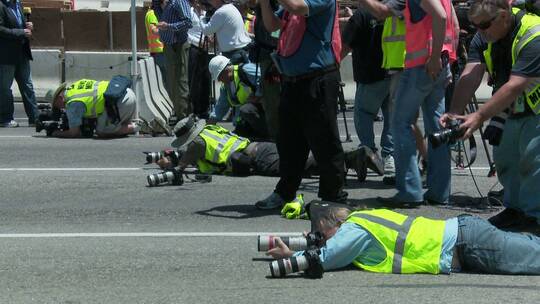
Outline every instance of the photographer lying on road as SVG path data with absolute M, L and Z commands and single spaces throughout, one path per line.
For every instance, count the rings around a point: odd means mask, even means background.
M 177 163 L 172 162 L 170 157 L 162 158 L 156 162 L 163 170 L 178 166 L 183 169 L 190 165 L 195 166 L 203 173 L 222 173 L 242 176 L 253 175 L 278 176 L 279 172 L 279 157 L 275 143 L 268 142 L 251 142 L 247 139 L 239 136 L 220 126 L 207 124 L 204 120 L 191 115 L 177 123 L 174 129 L 175 138 L 171 145 L 181 151 L 181 156 Z M 359 179 L 365 179 L 367 161 L 373 153 L 367 146 L 346 153 L 346 162 L 347 168 L 355 170 Z M 310 154 L 303 169 L 306 175 L 315 174 L 318 170 L 314 157 Z M 273 206 L 277 208 L 281 206 Z
M 407 216 L 385 209 L 358 211 L 352 211 L 346 208 L 333 207 L 318 219 L 318 229 L 323 236 L 324 244 L 320 249 L 293 252 L 278 238 L 276 247 L 266 253 L 276 259 L 291 258 L 290 261 L 277 261 L 278 267 L 271 266 L 272 276 L 283 276 L 294 271 L 305 270 L 307 275 L 313 274 L 317 277 L 322 277 L 321 266 L 323 270 L 338 269 L 352 264 L 366 271 L 385 273 L 428 273 L 435 274 L 465 271 L 469 272 L 503 274 L 519 274 L 540 275 L 540 238 L 534 236 L 502 231 L 493 226 L 487 221 L 476 216 L 463 215 L 445 220 L 434 220 L 423 217 Z M 299 264 L 297 257 L 306 256 L 307 261 Z M 319 255 L 312 258 L 314 251 Z

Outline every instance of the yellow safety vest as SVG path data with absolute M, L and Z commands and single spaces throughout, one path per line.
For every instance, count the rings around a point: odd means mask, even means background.
M 396 16 L 386 18 L 383 29 L 381 42 L 382 46 L 383 57 L 382 68 L 387 69 L 403 69 L 406 53 L 405 34 L 406 30 L 404 21 Z
M 540 35 L 540 17 L 533 14 L 526 13 L 521 20 L 521 25 L 512 44 L 512 65 L 515 64 L 521 50 L 531 41 Z M 524 109 L 524 102 L 525 100 L 535 114 L 540 114 L 540 80 L 534 80 L 525 90 L 522 95 L 518 97 L 513 107 L 515 112 L 522 112 Z M 493 78 L 494 68 L 493 61 L 491 56 L 492 48 L 492 43 L 488 43 L 488 47 L 483 53 L 488 72 Z M 521 10 L 517 8 L 512 8 L 512 13 L 516 16 Z
M 151 26 L 154 25 L 154 26 L 158 24 L 158 20 L 153 10 L 148 10 L 145 17 L 145 24 L 148 44 L 149 52 L 152 53 L 162 53 L 164 47 L 162 42 L 161 42 L 159 34 L 155 34 L 151 29 Z
M 386 252 L 386 256 L 384 260 L 378 264 L 370 266 L 362 264 L 358 258 L 353 261 L 354 265 L 367 271 L 383 273 L 425 273 L 438 274 L 440 271 L 439 265 L 445 226 L 445 221 L 439 220 L 434 220 L 423 217 L 415 217 L 403 215 L 386 209 L 380 209 L 376 210 L 362 211 L 353 212 L 349 217 L 347 222 L 351 222 L 359 225 L 370 233 L 384 248 Z
M 222 127 L 215 125 L 207 125 L 199 135 L 204 140 L 206 145 L 205 154 L 205 158 L 197 161 L 198 169 L 203 173 L 210 173 L 223 172 L 230 168 L 229 163 L 229 159 L 233 152 L 244 150 L 249 145 L 250 141 L 247 139 L 239 136 Z
M 66 90 L 65 95 L 65 100 L 66 106 L 74 102 L 80 102 L 84 104 L 86 108 L 86 111 L 84 115 L 85 118 L 95 118 L 104 112 L 105 102 L 104 94 L 110 81 L 99 81 L 86 79 L 82 79 L 72 84 Z
M 239 71 L 240 65 L 233 65 L 233 80 L 229 82 L 226 86 L 227 95 L 229 104 L 233 107 L 239 106 L 245 104 L 252 93 L 252 89 L 249 85 L 242 82 L 239 75 Z

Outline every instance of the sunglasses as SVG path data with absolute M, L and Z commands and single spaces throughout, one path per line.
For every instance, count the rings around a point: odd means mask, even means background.
M 476 24 L 472 22 L 471 23 L 473 26 L 480 30 L 486 30 L 491 27 L 492 23 L 498 16 L 496 16 L 487 21 L 482 22 L 478 24 Z

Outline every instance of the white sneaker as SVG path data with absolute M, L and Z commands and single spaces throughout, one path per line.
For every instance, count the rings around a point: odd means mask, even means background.
M 14 128 L 19 127 L 19 125 L 15 120 L 11 120 L 11 121 L 4 123 L 0 124 L 0 127 L 9 128 Z
M 394 159 L 392 155 L 386 155 L 388 156 L 384 157 L 384 175 L 387 176 L 391 176 L 395 175 L 395 166 Z

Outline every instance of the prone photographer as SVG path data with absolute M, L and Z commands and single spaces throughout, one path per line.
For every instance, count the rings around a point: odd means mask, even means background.
M 511 8 L 506 0 L 483 1 L 473 3 L 469 12 L 469 20 L 478 30 L 470 45 L 468 62 L 457 84 L 449 112 L 441 117 L 440 122 L 443 126 L 447 126 L 448 122 L 457 119 L 462 120 L 460 128 L 464 138 L 470 137 L 485 121 L 509 108 L 509 116 L 504 125 L 504 132 L 499 128 L 485 129 L 490 141 L 501 141 L 494 151 L 494 158 L 498 177 L 505 190 L 504 204 L 506 209 L 489 219 L 492 224 L 501 229 L 511 229 L 515 231 L 525 231 L 540 232 L 538 222 L 540 218 L 540 204 L 537 187 L 540 182 L 540 130 L 538 126 L 540 122 L 540 87 L 536 78 L 540 76 L 540 33 L 534 30 L 540 23 L 540 17 L 516 8 Z M 480 84 L 486 69 L 493 80 L 494 94 L 478 111 L 465 116 L 460 115 Z
M 412 273 L 445 274 L 464 271 L 479 273 L 540 275 L 540 238 L 508 232 L 497 229 L 484 219 L 468 215 L 463 215 L 445 220 L 435 220 L 423 217 L 408 216 L 385 209 L 358 211 L 352 211 L 346 208 L 332 208 L 318 221 L 318 228 L 323 237 L 322 247 L 315 251 L 319 255 L 314 259 L 312 250 L 294 252 L 282 241 L 278 239 L 275 247 L 266 252 L 275 259 L 287 259 L 271 263 L 271 276 L 280 277 L 295 271 L 306 270 L 308 276 L 313 277 L 314 270 L 321 277 L 323 271 L 342 268 L 351 264 L 368 272 L 401 274 Z M 308 255 L 305 259 L 297 258 Z

